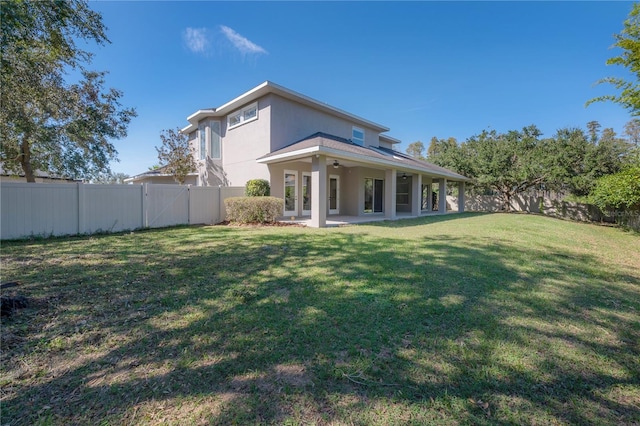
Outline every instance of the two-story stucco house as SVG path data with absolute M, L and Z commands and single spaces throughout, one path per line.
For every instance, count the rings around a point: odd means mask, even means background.
M 439 184 L 439 194 L 445 193 L 446 182 L 459 182 L 459 211 L 464 210 L 464 182 L 468 179 L 451 171 L 416 159 L 394 150 L 394 145 L 401 142 L 385 134 L 388 128 L 268 81 L 217 108 L 198 110 L 188 118 L 189 125 L 182 129 L 194 148 L 199 164 L 198 185 L 244 186 L 249 179 L 263 178 L 271 183 L 271 195 L 284 198 L 284 217 L 310 216 L 312 226 L 321 227 L 325 226 L 328 215 L 356 216 L 378 215 L 393 219 L 397 213 L 405 212 L 415 216 L 432 211 L 432 184 Z M 446 208 L 445 197 L 439 197 L 437 210 L 444 212 Z

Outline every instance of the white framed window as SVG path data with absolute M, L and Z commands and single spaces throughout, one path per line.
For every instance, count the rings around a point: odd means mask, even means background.
M 198 130 L 199 148 L 199 159 L 203 161 L 206 157 L 207 152 L 206 151 L 206 126 L 204 122 L 199 124 Z
M 352 129 L 352 142 L 358 145 L 363 146 L 364 146 L 364 141 L 365 137 L 364 130 L 360 128 L 353 126 Z
M 231 128 L 241 124 L 241 118 L 242 114 L 240 113 L 235 113 L 233 114 L 228 116 L 228 127 Z
M 212 159 L 221 159 L 221 142 L 220 131 L 221 127 L 219 121 L 209 121 L 209 154 Z
M 232 129 L 241 125 L 258 119 L 258 107 L 257 102 L 244 107 L 240 110 L 236 111 L 228 116 L 227 119 L 228 129 Z

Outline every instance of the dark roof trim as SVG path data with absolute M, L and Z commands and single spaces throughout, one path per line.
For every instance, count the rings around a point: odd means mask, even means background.
M 342 157 L 362 162 L 419 172 L 437 177 L 449 178 L 460 181 L 470 181 L 468 178 L 445 168 L 423 161 L 414 158 L 395 150 L 381 147 L 365 147 L 358 145 L 347 139 L 321 132 L 317 132 L 305 138 L 274 151 L 257 159 L 261 163 L 271 163 L 279 161 L 286 161 L 298 158 L 302 158 L 319 153 Z

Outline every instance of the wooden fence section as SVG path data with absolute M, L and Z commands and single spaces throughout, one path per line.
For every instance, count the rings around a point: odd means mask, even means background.
M 52 236 L 114 232 L 144 228 L 154 228 L 185 224 L 214 224 L 225 220 L 224 199 L 244 195 L 244 187 L 200 187 L 152 184 L 136 185 L 50 184 L 11 182 L 0 182 L 0 239 L 15 239 L 36 236 Z

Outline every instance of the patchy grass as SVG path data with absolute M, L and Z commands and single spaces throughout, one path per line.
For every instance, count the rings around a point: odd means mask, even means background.
M 2 243 L 2 281 L 20 280 L 17 290 L 35 302 L 2 324 L 1 398 L 2 424 L 500 424 L 638 424 L 640 420 L 640 237 L 617 229 L 573 223 L 533 215 L 463 214 L 332 229 L 193 227 L 90 237 Z

